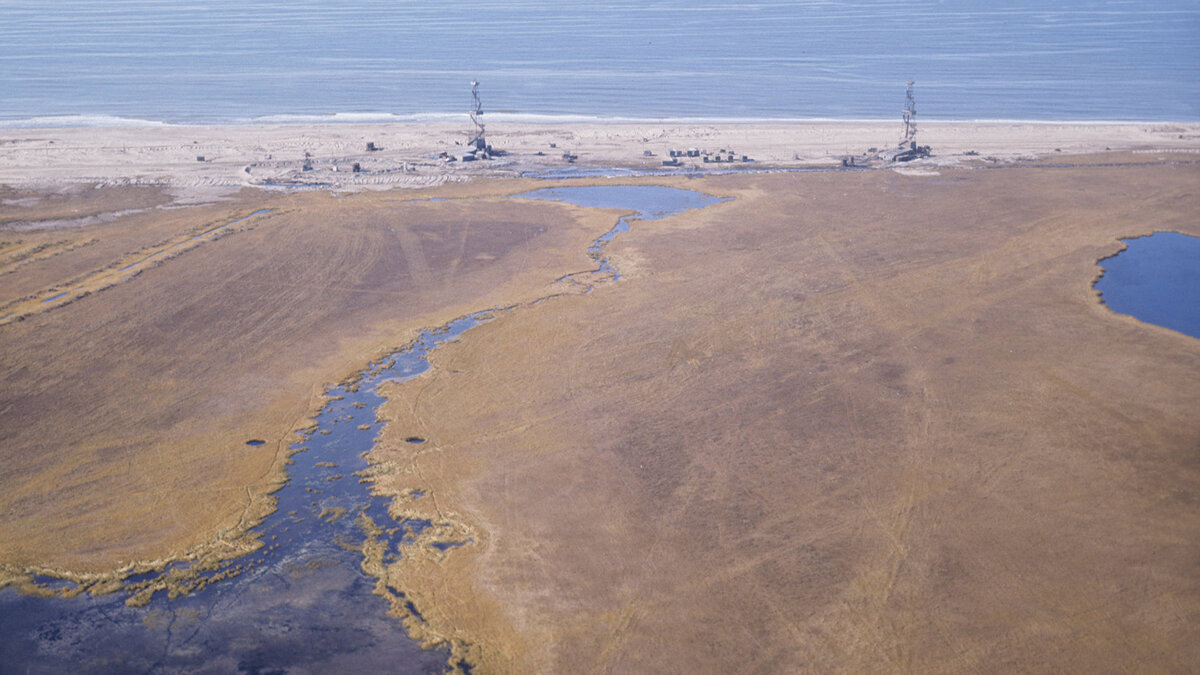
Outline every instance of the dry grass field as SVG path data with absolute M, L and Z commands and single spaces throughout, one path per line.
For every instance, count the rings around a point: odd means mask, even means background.
M 421 611 L 420 638 L 449 641 L 482 672 L 1189 672 L 1200 660 L 1200 341 L 1108 311 L 1092 289 L 1098 260 L 1121 249 L 1120 238 L 1168 229 L 1200 236 L 1200 165 L 1149 163 L 1141 156 L 1102 155 L 1068 167 L 943 168 L 908 176 L 889 170 L 586 181 L 669 184 L 732 199 L 704 209 L 634 226 L 607 249 L 623 280 L 509 311 L 432 354 L 433 370 L 405 384 L 385 385 L 387 428 L 370 454 L 376 490 L 396 496 L 393 513 L 429 518 L 470 536 L 462 547 L 365 564 Z M 555 278 L 589 268 L 585 248 L 616 221 L 617 212 L 500 198 L 532 187 L 533 181 L 484 180 L 426 190 L 355 194 L 241 192 L 211 204 L 163 210 L 169 198 L 151 189 L 85 190 L 49 197 L 9 189 L 0 198 L 0 430 L 0 568 L 10 580 L 27 568 L 95 573 L 199 550 L 228 554 L 247 525 L 267 512 L 295 430 L 307 426 L 324 390 L 423 329 L 487 307 L 515 305 L 556 293 Z M 82 218 L 90 223 L 39 229 L 30 223 Z
M 175 556 L 216 542 L 223 546 L 270 506 L 263 497 L 279 479 L 294 429 L 306 427 L 326 384 L 341 380 L 384 351 L 407 342 L 414 331 L 481 307 L 540 296 L 561 270 L 586 264 L 586 243 L 609 224 L 604 213 L 573 220 L 547 206 L 484 198 L 429 203 L 429 196 L 484 195 L 496 188 L 484 182 L 434 193 L 378 193 L 336 198 L 328 194 L 265 195 L 251 191 L 213 205 L 174 210 L 147 210 L 96 225 L 0 232 L 14 269 L 0 277 L 0 372 L 5 385 L 0 395 L 0 562 L 11 572 L 26 566 L 99 573 L 136 561 Z M 142 189 L 107 197 L 99 212 L 91 189 L 69 196 L 48 196 L 44 212 L 28 194 L 25 207 L 4 207 L 7 219 L 23 223 L 142 208 L 157 201 Z M 59 253 L 30 259 L 20 253 L 46 243 Z M 118 270 L 157 251 L 166 253 L 123 273 Z M 244 444 L 250 438 L 270 441 L 257 449 Z M 65 290 L 67 297 L 44 303 Z
M 431 630 L 461 640 L 488 672 L 1187 672 L 1200 662 L 1200 507 L 1200 341 L 1109 312 L 1095 295 L 1096 261 L 1121 249 L 1120 237 L 1171 229 L 1200 235 L 1200 170 L 1193 165 L 943 171 L 930 177 L 885 172 L 712 177 L 679 185 L 737 199 L 696 212 L 636 225 L 611 248 L 626 279 L 585 297 L 562 298 L 509 314 L 434 354 L 435 371 L 391 390 L 383 415 L 393 421 L 375 451 L 378 462 L 399 467 L 379 485 L 400 495 L 417 488 L 433 495 L 403 508 L 472 532 L 475 543 L 442 555 L 392 563 L 386 578 L 414 598 Z M 432 441 L 416 451 L 400 440 L 414 432 Z

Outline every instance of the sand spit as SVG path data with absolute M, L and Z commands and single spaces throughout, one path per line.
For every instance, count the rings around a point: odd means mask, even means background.
M 732 153 L 737 161 L 724 167 L 790 167 L 839 164 L 841 156 L 892 146 L 899 137 L 898 123 L 815 121 L 811 122 L 686 124 L 666 121 L 654 123 L 536 124 L 490 124 L 489 141 L 509 154 L 489 161 L 447 163 L 439 154 L 462 155 L 467 137 L 465 125 L 442 123 L 204 126 L 25 129 L 0 129 L 0 184 L 50 186 L 79 183 L 168 186 L 183 201 L 204 201 L 248 185 L 277 189 L 290 185 L 311 185 L 347 190 L 430 187 L 475 176 L 510 176 L 567 167 L 564 154 L 575 156 L 574 167 L 661 168 L 671 149 Z M 945 123 L 922 122 L 919 140 L 934 148 L 935 157 L 922 164 L 938 165 L 1123 150 L 1170 151 L 1200 149 L 1200 124 Z M 712 169 L 698 156 L 682 158 L 680 168 Z M 753 162 L 741 163 L 743 154 Z

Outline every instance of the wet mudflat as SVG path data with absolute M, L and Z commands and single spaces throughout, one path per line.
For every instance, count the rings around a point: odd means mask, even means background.
M 1095 285 L 1103 300 L 1114 312 L 1130 315 L 1142 321 L 1162 326 L 1200 339 L 1200 238 L 1173 232 L 1160 232 L 1153 235 L 1123 240 L 1129 248 L 1100 262 L 1105 274 Z

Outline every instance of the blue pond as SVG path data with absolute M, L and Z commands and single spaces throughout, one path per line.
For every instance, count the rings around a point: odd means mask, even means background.
M 1104 303 L 1115 312 L 1130 315 L 1142 321 L 1162 326 L 1200 339 L 1200 238 L 1172 232 L 1161 232 L 1148 236 L 1123 240 L 1129 248 L 1100 262 L 1105 274 L 1095 285 Z
M 254 530 L 265 547 L 197 574 L 206 583 L 191 593 L 173 598 L 158 590 L 146 607 L 127 607 L 124 600 L 190 568 L 190 561 L 175 561 L 160 571 L 144 571 L 124 579 L 124 591 L 95 597 L 41 598 L 18 595 L 13 589 L 0 590 L 0 672 L 343 672 L 440 673 L 447 667 L 448 650 L 422 650 L 386 612 L 389 605 L 371 592 L 377 580 L 363 572 L 360 546 L 368 535 L 359 522 L 368 518 L 385 531 L 377 536 L 386 544 L 385 560 L 393 560 L 423 545 L 443 552 L 472 543 L 459 537 L 430 540 L 421 536 L 438 525 L 428 520 L 411 518 L 397 522 L 387 513 L 388 500 L 373 495 L 356 474 L 368 468 L 365 456 L 382 426 L 375 411 L 383 399 L 375 392 L 382 381 L 404 381 L 429 369 L 428 353 L 507 310 L 484 310 L 421 333 L 414 342 L 364 369 L 355 381 L 329 390 L 330 401 L 317 416 L 317 425 L 296 445 L 286 484 L 275 495 L 278 509 Z M 721 201 L 695 192 L 657 186 L 558 187 L 521 196 L 568 201 L 584 206 L 634 210 L 644 221 Z M 588 290 L 600 280 L 615 280 L 620 277 L 602 256 L 604 245 L 629 227 L 628 216 L 594 242 L 588 252 L 601 268 L 589 273 Z M 33 581 L 47 591 L 73 590 L 74 582 L 38 574 Z M 256 438 L 246 442 L 248 452 L 274 452 L 275 443 Z M 401 594 L 400 600 L 418 620 L 423 620 L 417 608 Z M 407 436 L 409 443 L 436 442 L 437 438 Z M 411 499 L 426 499 L 426 492 L 412 492 Z

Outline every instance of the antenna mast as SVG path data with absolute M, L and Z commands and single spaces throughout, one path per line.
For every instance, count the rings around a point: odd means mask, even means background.
M 913 89 L 914 81 L 910 80 L 906 82 L 906 99 L 904 108 L 902 112 L 902 118 L 904 126 L 904 135 L 899 145 L 902 146 L 908 145 L 914 142 L 917 130 L 916 121 L 916 113 L 915 100 L 913 94 Z
M 478 150 L 486 150 L 486 142 L 484 134 L 484 125 L 481 120 L 484 113 L 478 91 L 478 81 L 471 81 L 471 89 L 473 100 L 473 107 L 469 114 L 471 121 L 475 128 L 473 137 L 470 144 Z

